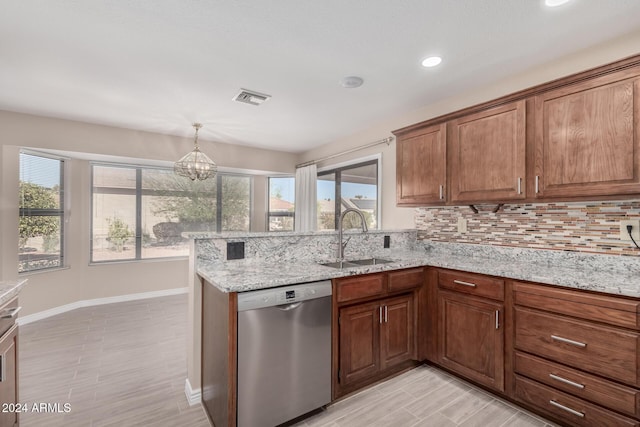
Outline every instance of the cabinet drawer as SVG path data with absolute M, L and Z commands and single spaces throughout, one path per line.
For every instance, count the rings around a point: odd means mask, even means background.
M 388 291 L 392 292 L 420 287 L 423 283 L 425 279 L 424 276 L 424 268 L 415 268 L 394 272 L 388 272 Z
M 636 333 L 537 311 L 524 308 L 515 307 L 515 349 L 527 351 L 582 370 L 611 378 L 635 386 L 639 386 L 638 357 L 639 335 Z
M 374 274 L 372 275 L 366 275 L 336 280 L 336 284 L 337 302 L 342 302 L 364 298 L 368 297 L 379 296 L 384 293 L 384 274 Z
M 632 329 L 640 330 L 640 301 L 627 298 L 591 294 L 583 292 L 515 282 L 514 287 L 514 301 L 516 305 L 520 305 L 594 321 L 600 322 Z
M 635 417 L 640 415 L 640 390 L 628 387 L 561 365 L 524 353 L 515 352 L 515 372 L 550 386 L 606 407 Z
M 0 308 L 0 336 L 10 329 L 15 323 L 16 315 L 19 310 L 18 305 L 18 299 L 17 297 L 12 300 Z
M 504 280 L 481 275 L 439 270 L 438 275 L 438 283 L 440 288 L 448 289 L 501 301 L 504 301 Z
M 515 388 L 515 400 L 531 405 L 549 413 L 572 426 L 617 427 L 640 427 L 640 422 L 623 416 L 562 392 L 516 375 Z

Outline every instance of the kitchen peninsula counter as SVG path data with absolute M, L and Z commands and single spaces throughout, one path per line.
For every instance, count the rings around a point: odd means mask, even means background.
M 440 248 L 434 250 L 429 244 L 414 250 L 382 250 L 369 255 L 394 261 L 386 264 L 337 269 L 317 264 L 328 260 L 299 260 L 294 262 L 253 259 L 201 262 L 196 271 L 200 276 L 223 292 L 241 292 L 299 283 L 415 267 L 430 266 L 490 275 L 513 279 L 640 298 L 640 283 L 637 270 L 633 269 L 634 262 L 640 264 L 639 258 L 598 255 L 594 262 L 591 255 L 553 251 L 501 248 L 498 256 L 490 250 L 470 251 L 481 245 L 465 245 L 469 251 L 461 250 L 449 252 Z M 630 263 L 632 267 L 625 272 L 624 266 L 611 267 L 610 257 L 622 262 Z M 549 252 L 551 256 L 531 256 L 530 251 L 537 255 Z
M 22 279 L 13 280 L 7 281 L 0 281 L 0 306 L 5 304 L 18 295 L 28 279 Z

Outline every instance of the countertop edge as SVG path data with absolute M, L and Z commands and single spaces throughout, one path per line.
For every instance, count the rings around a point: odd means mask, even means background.
M 424 253 L 416 251 L 425 258 L 401 260 L 382 265 L 357 267 L 340 270 L 319 266 L 314 262 L 298 263 L 291 271 L 300 270 L 294 274 L 263 274 L 259 280 L 250 280 L 238 284 L 232 283 L 235 276 L 221 277 L 231 269 L 237 269 L 233 273 L 238 275 L 242 272 L 240 264 L 220 263 L 197 269 L 197 274 L 222 292 L 241 292 L 337 278 L 417 267 L 436 267 L 494 276 L 512 280 L 518 280 L 575 289 L 585 290 L 633 298 L 640 298 L 640 288 L 625 287 L 624 283 L 632 283 L 622 275 L 611 273 L 573 269 L 564 267 L 527 264 L 528 269 L 517 263 L 507 265 L 500 263 L 500 268 L 491 265 L 491 260 L 486 259 L 449 256 L 434 257 Z M 274 267 L 267 263 L 256 263 L 252 266 L 258 269 Z M 209 272 L 211 268 L 219 268 L 220 272 Z
M 11 300 L 18 295 L 28 280 L 29 279 L 19 279 L 14 281 L 0 282 L 0 305 L 3 305 Z

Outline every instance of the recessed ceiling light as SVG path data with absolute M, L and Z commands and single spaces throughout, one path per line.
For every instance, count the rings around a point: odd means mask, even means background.
M 422 61 L 422 65 L 425 67 L 433 67 L 438 65 L 442 62 L 442 58 L 437 56 L 430 56 L 432 57 L 428 57 Z
M 556 7 L 560 6 L 569 2 L 571 0 L 545 0 L 545 5 L 549 7 Z
M 363 84 L 364 80 L 360 77 L 356 76 L 347 76 L 340 80 L 340 83 L 342 87 L 347 88 L 355 88 L 359 87 Z

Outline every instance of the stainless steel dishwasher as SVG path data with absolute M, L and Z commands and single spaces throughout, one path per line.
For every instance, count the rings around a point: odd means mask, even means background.
M 331 281 L 323 281 L 242 293 L 238 294 L 238 346 L 237 419 L 239 427 L 272 427 L 295 418 L 329 403 L 331 399 Z

